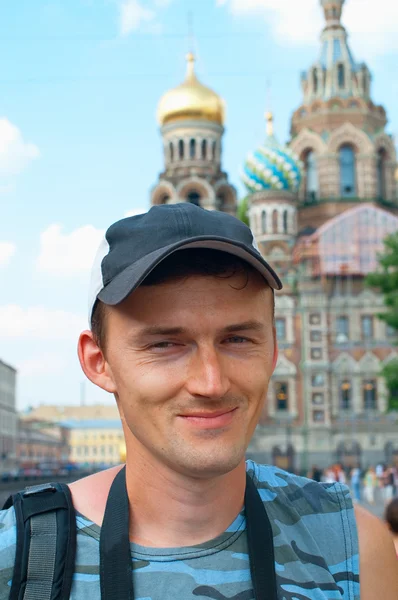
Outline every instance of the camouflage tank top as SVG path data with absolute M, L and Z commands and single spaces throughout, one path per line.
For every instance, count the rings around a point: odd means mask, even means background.
M 322 484 L 286 472 L 275 467 L 260 465 L 248 460 L 246 469 L 254 481 L 265 505 L 273 530 L 278 591 L 279 600 L 360 600 L 358 540 L 352 502 L 347 488 L 340 483 Z M 242 511 L 227 530 L 215 539 L 193 547 L 173 548 L 147 548 L 131 543 L 132 569 L 136 600 L 187 600 L 191 598 L 221 600 L 225 599 L 250 600 L 254 598 L 251 581 L 244 510 Z M 78 514 L 76 520 L 78 533 L 76 563 L 71 600 L 100 600 L 99 569 L 99 545 L 100 527 Z M 16 543 L 16 527 L 14 510 L 0 511 L 0 600 L 8 600 L 12 577 Z

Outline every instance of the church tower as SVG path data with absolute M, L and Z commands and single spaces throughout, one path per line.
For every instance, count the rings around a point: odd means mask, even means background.
M 222 139 L 224 131 L 225 108 L 223 99 L 211 89 L 203 85 L 198 79 L 195 72 L 195 57 L 191 52 L 187 57 L 187 72 L 185 80 L 182 84 L 169 91 L 161 98 L 158 108 L 158 117 L 163 141 L 165 168 L 151 194 L 151 205 L 184 202 L 190 202 L 210 210 L 220 210 L 235 215 L 237 207 L 237 197 L 235 188 L 229 183 L 227 174 L 222 171 Z
M 285 292 L 293 286 L 295 278 L 292 268 L 292 254 L 297 234 L 297 192 L 301 178 L 301 165 L 299 160 L 289 148 L 280 144 L 274 134 L 273 114 L 269 112 L 265 115 L 267 121 L 265 142 L 247 157 L 242 176 L 243 182 L 248 191 L 247 202 L 250 225 L 261 253 L 265 259 L 273 264 L 283 278 Z
M 290 148 L 298 155 L 305 165 L 303 181 L 299 193 L 300 207 L 299 230 L 310 227 L 317 228 L 327 220 L 362 202 L 373 202 L 393 211 L 398 209 L 396 202 L 396 183 L 394 175 L 396 167 L 396 154 L 393 140 L 386 132 L 387 117 L 384 108 L 373 104 L 371 90 L 371 73 L 366 64 L 356 62 L 348 42 L 348 34 L 341 21 L 345 0 L 319 0 L 325 16 L 325 25 L 321 35 L 321 46 L 318 58 L 301 77 L 303 103 L 292 116 Z

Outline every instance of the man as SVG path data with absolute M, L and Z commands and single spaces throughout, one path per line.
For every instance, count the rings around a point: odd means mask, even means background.
M 398 578 L 392 541 L 383 523 L 362 510 L 354 511 L 346 488 L 340 484 L 319 484 L 274 468 L 245 461 L 245 452 L 259 419 L 277 358 L 273 290 L 281 287 L 278 277 L 255 249 L 249 228 L 230 216 L 183 204 L 153 207 L 147 214 L 125 219 L 111 226 L 94 266 L 90 313 L 91 329 L 81 333 L 78 352 L 82 367 L 89 380 L 115 396 L 123 426 L 127 450 L 126 469 L 116 467 L 71 484 L 78 532 L 76 564 L 71 599 L 84 600 L 108 597 L 104 581 L 114 575 L 109 594 L 127 572 L 127 587 L 134 586 L 119 597 L 159 600 L 186 600 L 190 598 L 281 599 L 397 600 Z M 0 516 L 0 600 L 6 600 L 15 554 L 15 519 L 11 508 Z M 123 535 L 129 543 L 125 566 L 119 564 L 119 540 Z M 128 498 L 128 520 L 124 526 L 120 517 L 126 489 Z M 251 488 L 260 500 L 260 513 L 249 498 Z M 271 555 L 272 570 L 262 574 L 262 563 L 267 566 Z M 271 545 L 266 541 L 267 523 L 271 523 Z M 270 593 L 275 572 L 277 594 Z

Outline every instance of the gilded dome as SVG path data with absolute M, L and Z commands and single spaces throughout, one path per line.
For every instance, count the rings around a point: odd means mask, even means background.
M 222 125 L 224 122 L 224 102 L 222 98 L 211 89 L 201 84 L 196 76 L 194 65 L 195 61 L 195 56 L 191 53 L 187 55 L 187 73 L 185 81 L 180 85 L 165 93 L 159 102 L 157 114 L 159 123 L 165 125 L 171 122 L 183 120 L 205 120 L 214 122 Z
M 288 148 L 279 144 L 274 135 L 273 128 L 273 117 L 271 113 L 267 113 L 267 135 L 265 143 L 253 153 L 249 155 L 245 163 L 242 176 L 242 180 L 249 192 L 253 193 L 258 191 L 269 190 L 285 190 L 297 192 L 300 184 L 303 166 L 298 157 Z

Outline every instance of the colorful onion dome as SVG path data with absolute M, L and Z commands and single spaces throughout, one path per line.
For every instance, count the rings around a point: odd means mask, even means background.
M 249 155 L 245 163 L 242 178 L 244 184 L 251 193 L 264 190 L 275 190 L 297 192 L 301 181 L 302 163 L 294 153 L 288 148 L 279 144 L 274 135 L 273 130 L 273 117 L 272 113 L 267 113 L 267 137 L 264 145 L 259 148 L 253 153 Z

